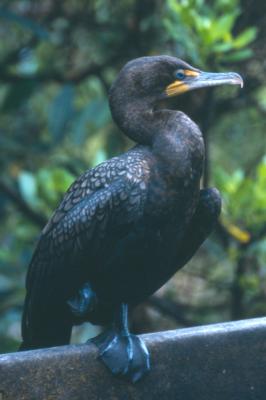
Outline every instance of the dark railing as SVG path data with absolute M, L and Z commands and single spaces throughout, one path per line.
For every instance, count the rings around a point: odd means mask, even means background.
M 97 350 L 93 344 L 73 345 L 47 349 L 2 355 L 0 357 L 0 400 L 118 400 L 232 400 L 266 400 L 266 318 L 260 318 L 243 321 L 232 322 L 144 335 L 143 337 L 151 353 L 152 370 L 143 380 L 134 385 L 113 377 L 97 358 Z

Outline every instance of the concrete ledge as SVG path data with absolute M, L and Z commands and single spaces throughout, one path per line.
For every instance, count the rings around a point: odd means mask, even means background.
M 266 318 L 254 319 L 158 333 L 142 336 L 151 352 L 152 370 L 143 380 L 135 385 L 128 384 L 116 378 L 113 378 L 97 358 L 97 349 L 91 344 L 65 346 L 48 349 L 9 354 L 0 356 L 0 400 L 7 400 L 95 400 L 117 400 L 129 400 L 133 399 L 146 400 L 266 400 Z

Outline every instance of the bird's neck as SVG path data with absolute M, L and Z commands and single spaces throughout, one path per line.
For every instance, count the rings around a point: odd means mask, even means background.
M 204 146 L 202 134 L 197 125 L 185 114 L 179 111 L 167 110 L 159 110 L 154 113 L 154 119 L 160 121 L 157 124 L 158 128 L 156 134 L 153 139 L 152 145 L 153 153 L 159 161 L 161 165 L 167 169 L 168 173 L 174 176 L 178 173 L 185 176 L 191 171 L 195 171 L 197 175 L 201 176 L 204 156 Z
M 134 101 L 128 101 L 126 97 L 117 95 L 113 98 L 110 98 L 110 107 L 114 120 L 123 133 L 137 143 L 151 146 L 162 157 L 169 157 L 172 153 L 174 158 L 175 152 L 187 147 L 201 146 L 202 142 L 202 135 L 197 125 L 181 112 L 167 109 L 159 110 L 155 110 L 155 102 L 151 99 L 134 99 Z
M 147 101 L 142 100 L 126 101 L 124 97 L 120 99 L 117 95 L 113 101 L 110 101 L 110 106 L 113 118 L 117 125 L 122 131 L 124 134 L 137 143 L 147 145 L 151 145 L 155 134 L 154 117 L 153 106 L 151 103 L 147 105 Z

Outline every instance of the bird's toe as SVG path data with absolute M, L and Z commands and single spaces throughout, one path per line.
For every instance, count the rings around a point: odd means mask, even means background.
M 125 335 L 114 330 L 110 330 L 91 340 L 99 348 L 99 355 L 101 359 L 106 366 L 113 374 L 121 377 L 134 383 L 141 379 L 150 369 L 150 362 L 149 353 L 144 342 L 137 336 L 131 334 Z

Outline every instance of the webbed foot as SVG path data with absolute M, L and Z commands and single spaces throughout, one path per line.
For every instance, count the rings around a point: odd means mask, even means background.
M 150 362 L 149 353 L 144 342 L 137 336 L 132 334 L 125 336 L 114 329 L 111 329 L 106 332 L 91 340 L 99 349 L 100 354 L 99 355 L 101 359 L 110 371 L 115 375 L 123 377 L 134 383 L 143 377 L 150 369 Z
M 137 336 L 129 333 L 127 327 L 127 316 L 123 315 L 124 320 L 122 328 L 119 329 L 119 325 L 104 332 L 91 340 L 99 349 L 99 355 L 102 361 L 113 374 L 124 378 L 134 383 L 141 379 L 150 369 L 150 358 L 148 350 L 144 342 Z

